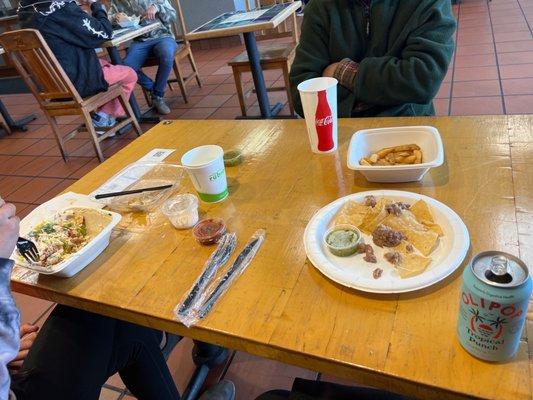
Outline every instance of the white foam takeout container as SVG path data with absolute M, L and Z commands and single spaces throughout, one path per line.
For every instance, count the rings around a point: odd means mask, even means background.
M 82 248 L 79 251 L 63 261 L 49 268 L 45 268 L 37 264 L 28 263 L 19 256 L 16 249 L 11 258 L 16 261 L 16 265 L 47 275 L 54 275 L 60 277 L 71 277 L 80 271 L 93 261 L 96 257 L 102 253 L 109 243 L 112 230 L 119 223 L 122 218 L 120 214 L 105 210 L 102 210 L 102 205 L 86 196 L 69 192 L 53 199 L 45 203 L 38 207 L 22 220 L 20 226 L 20 236 L 26 237 L 33 227 L 46 220 L 53 218 L 56 214 L 73 208 L 78 209 L 88 209 L 92 212 L 101 213 L 106 221 L 102 226 L 100 232 L 95 236 Z
M 420 181 L 430 168 L 437 167 L 444 163 L 444 152 L 441 138 L 437 129 L 430 126 L 410 126 L 408 127 L 398 127 L 371 129 L 357 131 L 351 138 L 347 158 L 348 168 L 358 171 L 370 182 L 380 182 L 384 183 Z M 423 155 L 422 164 L 386 166 L 367 166 L 359 164 L 361 158 L 366 157 L 386 147 L 396 146 L 416 143 L 421 149 Z

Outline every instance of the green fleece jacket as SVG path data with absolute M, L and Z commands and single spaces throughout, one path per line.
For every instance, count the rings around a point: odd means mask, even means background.
M 338 117 L 434 115 L 433 100 L 447 71 L 454 49 L 453 35 L 456 25 L 449 0 L 373 0 L 369 8 L 360 0 L 311 0 L 305 9 L 300 41 L 290 73 L 291 91 L 297 113 L 303 116 L 302 108 L 297 86 L 301 82 L 311 78 L 320 77 L 327 66 L 348 57 L 359 64 L 353 87 L 348 88 L 338 85 Z

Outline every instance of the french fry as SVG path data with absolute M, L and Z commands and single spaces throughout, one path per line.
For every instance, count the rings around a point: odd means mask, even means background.
M 369 162 L 372 163 L 376 163 L 378 161 L 379 157 L 376 153 L 372 154 L 369 158 Z
M 384 158 L 390 153 L 394 151 L 394 147 L 388 147 L 390 148 L 385 148 L 377 152 L 378 157 L 380 158 Z
M 412 155 L 412 153 L 408 151 L 402 151 L 400 152 L 395 152 L 395 157 L 406 157 Z
M 368 162 L 366 158 L 362 158 L 360 161 L 360 165 L 369 166 L 373 165 L 369 162 Z
M 417 156 L 414 155 L 404 158 L 402 163 L 405 164 L 413 164 L 415 162 L 416 158 L 416 157 Z
M 414 150 L 413 153 L 415 156 L 415 164 L 418 164 L 422 162 L 422 152 L 419 150 Z

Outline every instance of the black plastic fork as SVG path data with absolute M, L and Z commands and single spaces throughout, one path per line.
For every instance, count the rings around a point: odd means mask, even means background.
M 29 262 L 35 262 L 33 263 L 39 262 L 40 257 L 38 250 L 36 246 L 32 241 L 19 237 L 17 241 L 17 248 L 19 253 Z

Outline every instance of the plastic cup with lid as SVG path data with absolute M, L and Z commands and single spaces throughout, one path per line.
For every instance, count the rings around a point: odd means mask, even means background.
M 197 223 L 199 219 L 198 210 L 198 198 L 192 194 L 183 194 L 174 197 L 166 201 L 163 205 L 161 210 L 167 217 L 175 228 L 180 229 L 188 229 L 194 227 Z

